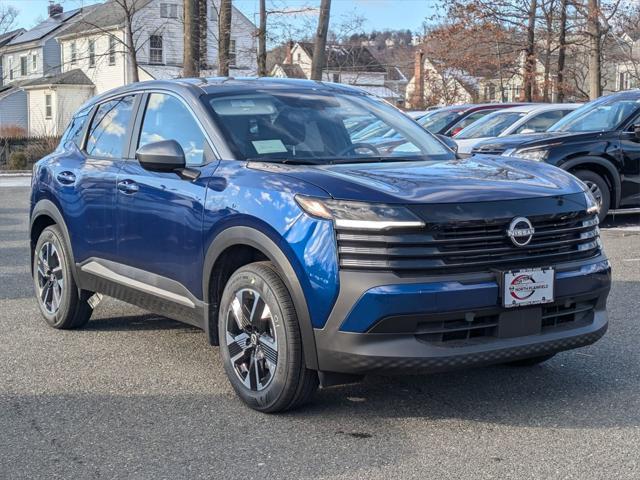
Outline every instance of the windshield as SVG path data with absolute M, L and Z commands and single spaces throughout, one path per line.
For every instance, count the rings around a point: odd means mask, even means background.
M 441 110 L 426 115 L 418 120 L 418 123 L 427 130 L 433 133 L 438 133 L 440 132 L 451 123 L 457 119 L 463 112 L 462 110 Z
M 295 91 L 264 90 L 231 94 L 213 94 L 206 97 L 213 115 L 232 149 L 239 159 L 318 164 L 336 162 L 344 163 L 366 161 L 377 161 L 443 159 L 455 158 L 453 153 L 440 142 L 399 111 L 382 100 L 367 95 L 303 90 Z
M 587 104 L 569 114 L 550 128 L 548 131 L 571 132 L 606 131 L 615 130 L 631 115 L 640 107 L 640 99 L 622 99 L 608 98 L 604 98 Z
M 523 112 L 514 112 L 501 111 L 494 112 L 482 118 L 471 124 L 462 130 L 456 135 L 455 139 L 469 139 L 489 137 L 496 137 L 527 114 Z

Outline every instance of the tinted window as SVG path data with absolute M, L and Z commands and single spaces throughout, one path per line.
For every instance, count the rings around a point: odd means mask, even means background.
M 452 135 L 456 134 L 466 127 L 474 123 L 478 120 L 495 111 L 496 110 L 490 110 L 482 110 L 472 113 L 459 121 L 446 133 Z
M 190 111 L 174 96 L 164 94 L 154 93 L 149 96 L 147 104 L 140 137 L 139 146 L 143 146 L 150 143 L 166 140 L 174 140 L 180 144 L 184 152 L 187 165 L 200 165 L 205 163 L 204 151 L 205 139 L 203 132 Z
M 526 130 L 525 133 L 544 132 L 569 112 L 568 110 L 556 110 L 541 113 L 528 120 L 513 133 L 521 133 Z
M 450 157 L 450 153 L 442 145 L 405 115 L 385 102 L 371 96 L 359 94 L 304 90 L 298 91 L 280 91 L 275 89 L 248 93 L 211 95 L 209 101 L 217 122 L 239 158 L 278 161 L 309 161 L 316 163 L 335 161 L 366 161 L 372 157 L 377 160 L 397 158 L 401 160 Z
M 125 143 L 127 130 L 131 116 L 134 100 L 134 96 L 127 96 L 118 99 L 103 103 L 98 108 L 95 114 L 89 129 L 86 151 L 88 155 L 109 158 L 121 158 Z
M 81 141 L 82 140 L 81 136 L 90 111 L 90 108 L 85 110 L 77 113 L 71 121 L 68 127 L 62 137 L 60 143 L 63 146 L 70 142 L 74 143 L 78 148 L 82 148 Z
M 552 126 L 549 131 L 577 132 L 598 131 L 608 131 L 617 129 L 624 121 L 640 108 L 640 99 L 619 99 L 615 97 L 601 97 L 600 99 L 593 101 L 574 111 Z
M 503 133 L 508 128 L 520 119 L 525 116 L 525 113 L 521 112 L 497 111 L 477 121 L 461 131 L 455 138 L 460 139 L 481 138 L 488 137 L 496 137 Z

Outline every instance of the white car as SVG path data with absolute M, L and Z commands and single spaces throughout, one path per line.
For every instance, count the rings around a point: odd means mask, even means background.
M 474 146 L 483 140 L 515 134 L 520 134 L 544 132 L 567 114 L 581 106 L 581 104 L 568 104 L 529 104 L 496 111 L 481 118 L 463 129 L 453 137 L 458 146 L 458 153 L 464 156 L 470 155 Z

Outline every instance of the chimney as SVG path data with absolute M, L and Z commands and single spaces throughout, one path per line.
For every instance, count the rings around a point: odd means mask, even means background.
M 54 1 L 50 0 L 49 3 L 48 7 L 48 11 L 49 17 L 63 13 L 63 7 L 62 5 L 58 3 L 54 3 Z
M 424 53 L 422 49 L 418 49 L 415 56 L 414 77 L 414 99 L 415 97 L 413 108 L 422 108 L 424 104 L 424 70 L 423 65 L 424 57 Z
M 287 64 L 293 64 L 292 51 L 294 45 L 293 41 L 289 40 L 286 45 L 286 53 L 284 63 Z

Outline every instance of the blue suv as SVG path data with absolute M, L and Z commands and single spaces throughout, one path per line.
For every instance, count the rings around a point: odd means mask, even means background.
M 93 98 L 75 114 L 56 151 L 36 163 L 33 174 L 30 226 L 33 279 L 41 312 L 50 327 L 65 329 L 85 326 L 103 295 L 108 295 L 204 329 L 211 344 L 218 346 L 230 383 L 246 405 L 264 412 L 282 411 L 305 403 L 318 387 L 353 382 L 368 373 L 411 374 L 498 363 L 532 366 L 560 351 L 591 344 L 604 334 L 608 325 L 605 304 L 610 285 L 610 266 L 598 237 L 598 205 L 583 183 L 556 167 L 514 158 L 482 156 L 459 160 L 445 144 L 392 106 L 353 87 L 315 82 L 266 79 L 195 79 L 138 83 Z M 362 141 L 362 132 L 376 122 L 387 124 L 395 135 Z

